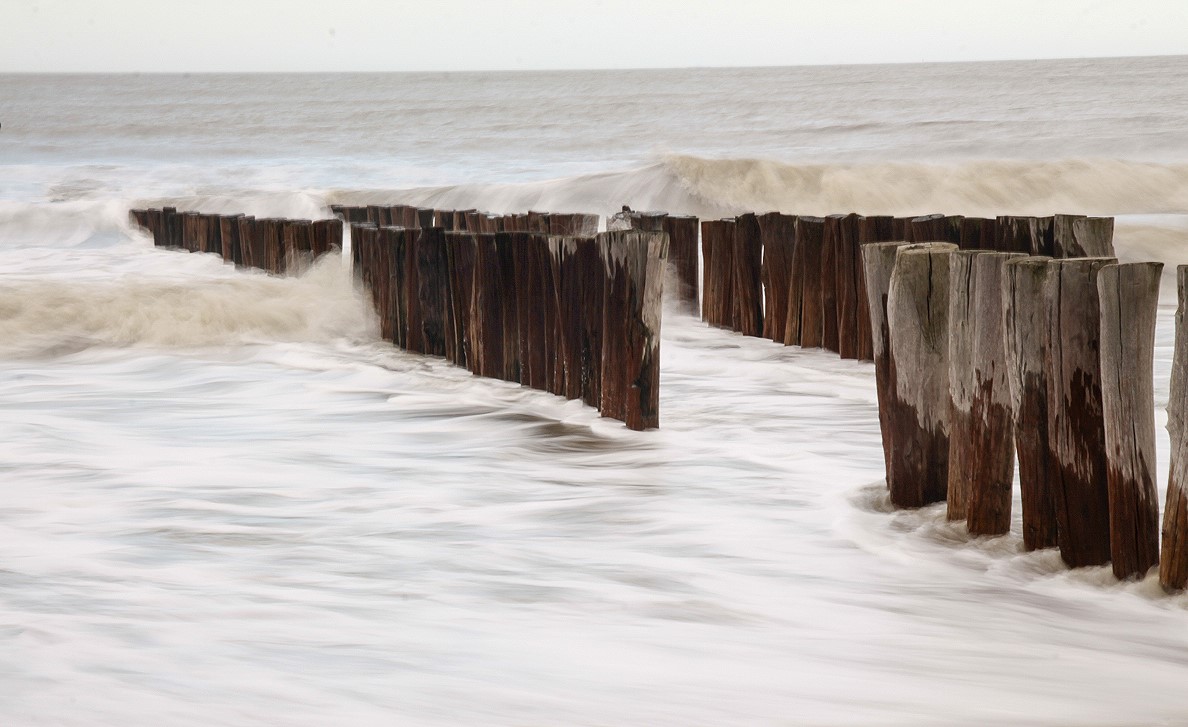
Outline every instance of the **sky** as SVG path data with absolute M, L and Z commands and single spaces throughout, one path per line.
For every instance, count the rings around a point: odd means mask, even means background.
M 332 0 L 0 0 L 0 72 L 422 71 L 797 65 L 1188 54 L 1188 0 L 783 0 L 503 0 Z

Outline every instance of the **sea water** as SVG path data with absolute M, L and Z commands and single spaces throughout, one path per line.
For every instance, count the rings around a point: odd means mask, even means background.
M 0 76 L 0 725 L 729 725 L 1178 724 L 1188 720 L 1188 597 L 1164 597 L 1153 578 L 1119 585 L 1106 567 L 1066 570 L 1055 551 L 1022 552 L 1017 499 L 1012 535 L 975 539 L 944 519 L 943 505 L 897 513 L 887 504 L 871 365 L 709 328 L 674 305 L 665 310 L 662 346 L 661 430 L 637 434 L 581 405 L 402 352 L 379 340 L 375 317 L 340 260 L 329 257 L 298 279 L 234 270 L 213 256 L 159 250 L 127 221 L 128 208 L 167 205 L 210 212 L 325 218 L 331 203 L 413 203 L 448 208 L 614 212 L 622 205 L 710 217 L 744 211 L 1116 215 L 1119 258 L 1188 263 L 1188 58 L 899 66 L 477 74 Z M 1157 424 L 1164 425 L 1175 290 L 1165 284 L 1156 349 Z M 1159 430 L 1161 502 L 1169 443 Z

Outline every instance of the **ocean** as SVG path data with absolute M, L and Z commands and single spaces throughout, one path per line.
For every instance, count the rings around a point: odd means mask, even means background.
M 1188 596 L 1164 596 L 1155 579 L 1118 584 L 1107 567 L 1066 570 L 1055 550 L 1023 553 L 1017 506 L 1010 536 L 974 539 L 944 518 L 944 505 L 894 512 L 886 501 L 872 365 L 709 328 L 674 306 L 663 319 L 660 431 L 636 433 L 578 403 L 490 379 L 388 346 L 348 269 L 329 257 L 298 279 L 234 270 L 213 256 L 159 250 L 127 220 L 128 208 L 153 206 L 293 217 L 328 217 L 330 204 L 411 203 L 447 208 L 614 212 L 622 205 L 709 217 L 746 212 L 988 215 L 1074 213 L 1116 216 L 1119 258 L 1188 264 L 1188 57 L 925 65 L 509 73 L 288 75 L 0 75 L 0 684 L 0 725 L 1120 725 L 1188 723 Z M 1164 426 L 1176 291 L 1166 275 L 1156 341 L 1157 426 Z M 1160 502 L 1166 480 L 1168 440 L 1159 430 Z

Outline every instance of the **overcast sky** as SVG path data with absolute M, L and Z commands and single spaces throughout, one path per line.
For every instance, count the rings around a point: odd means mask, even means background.
M 815 0 L 583 0 L 425 0 L 421 2 L 369 0 L 0 0 L 0 71 L 380 71 L 784 65 L 1188 54 L 1188 0 Z

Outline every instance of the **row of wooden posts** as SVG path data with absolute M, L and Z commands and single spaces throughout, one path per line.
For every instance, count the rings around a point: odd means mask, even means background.
M 913 217 L 831 215 L 826 217 L 796 216 L 773 212 L 700 222 L 703 266 L 701 318 L 709 324 L 781 343 L 836 352 L 844 359 L 873 360 L 873 342 L 860 249 L 868 243 L 891 241 L 938 241 L 952 243 L 963 249 L 985 249 L 1062 257 L 1112 254 L 1113 218 L 1058 215 L 1047 217 L 1002 216 L 992 219 L 936 214 Z
M 218 254 L 238 267 L 256 268 L 278 274 L 298 271 L 308 266 L 313 259 L 342 247 L 343 225 L 335 219 L 299 220 L 272 218 L 257 218 L 241 214 L 229 215 L 207 214 L 188 211 L 178 212 L 176 208 L 166 207 L 162 209 L 134 209 L 129 212 L 133 222 L 153 235 L 155 246 Z
M 702 318 L 713 326 L 874 362 L 888 486 L 893 505 L 911 508 L 945 500 L 949 519 L 964 520 L 971 534 L 994 535 L 1009 531 L 1016 459 L 1021 489 L 1024 548 L 1057 547 L 1070 567 L 1110 563 L 1118 578 L 1140 577 L 1158 562 L 1163 587 L 1175 591 L 1188 585 L 1188 378 L 1188 265 L 1179 270 L 1180 302 L 1169 414 L 1173 457 L 1160 553 L 1153 414 L 1153 337 L 1161 264 L 1119 264 L 1113 256 L 1113 219 L 1075 216 L 972 218 L 937 215 L 911 218 L 766 214 L 711 220 L 627 211 L 610 219 L 603 234 L 594 215 L 535 213 L 504 215 L 398 206 L 335 207 L 333 212 L 350 226 L 353 264 L 379 315 L 384 338 L 411 351 L 441 356 L 480 375 L 507 380 L 583 401 L 637 430 L 658 426 L 660 304 L 666 259 L 676 271 L 675 297 L 697 305 L 697 233 L 700 226 Z M 283 274 L 343 245 L 342 223 L 199 214 L 168 209 L 131 211 L 159 246 L 214 253 L 235 264 Z
M 440 356 L 479 375 L 506 380 L 584 402 L 637 430 L 659 427 L 659 345 L 662 290 L 669 238 L 662 232 L 622 230 L 597 233 L 599 218 L 593 215 L 535 213 L 499 216 L 475 212 L 368 206 L 338 207 L 333 210 L 350 223 L 353 260 L 380 316 L 382 337 L 410 351 Z

